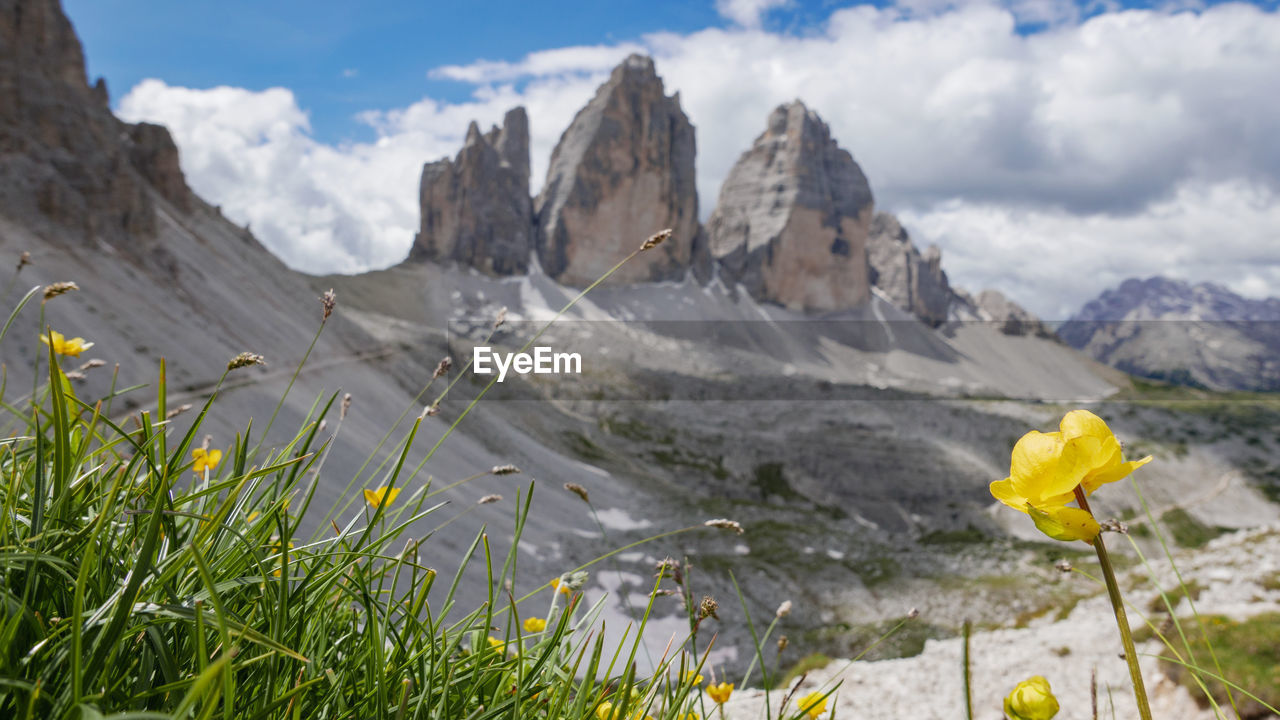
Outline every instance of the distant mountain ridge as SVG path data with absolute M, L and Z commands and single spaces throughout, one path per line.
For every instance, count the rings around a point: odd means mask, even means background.
M 1130 279 L 1092 300 L 1058 329 L 1058 335 L 1068 344 L 1105 363 L 1135 375 L 1217 390 L 1280 390 L 1280 298 L 1248 299 L 1214 283 L 1194 283 L 1161 277 Z

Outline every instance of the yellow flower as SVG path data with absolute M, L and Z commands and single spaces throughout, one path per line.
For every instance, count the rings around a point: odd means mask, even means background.
M 607 701 L 601 703 L 596 709 L 595 713 L 598 720 L 615 720 L 617 713 L 613 712 L 613 704 Z
M 207 451 L 202 448 L 196 448 L 192 450 L 192 456 L 194 460 L 193 470 L 198 474 L 202 474 L 207 470 L 211 471 L 217 468 L 222 456 L 222 450 L 216 449 Z
M 683 683 L 694 685 L 701 685 L 704 679 L 702 675 L 693 670 L 687 670 L 683 676 Z
M 678 720 L 701 720 L 700 716 L 695 712 L 690 712 L 683 715 L 678 716 Z
M 253 511 L 248 514 L 247 518 L 247 522 L 252 523 L 256 518 L 260 516 L 260 512 L 256 511 Z
M 1048 681 L 1043 676 L 1034 676 L 1018 684 L 1004 701 L 1004 711 L 1009 720 L 1050 720 L 1059 712 L 1059 703 L 1053 695 Z
M 801 712 L 807 714 L 811 720 L 815 719 L 821 714 L 826 711 L 827 699 L 824 693 L 818 692 L 811 692 L 806 696 L 797 700 L 797 704 Z
M 538 633 L 543 632 L 546 628 L 547 624 L 545 619 L 534 617 L 530 617 L 525 620 L 522 625 L 525 632 L 534 633 Z
M 490 635 L 487 639 L 489 646 L 496 651 L 500 653 L 504 653 L 506 644 L 502 641 Z
M 86 343 L 83 338 L 78 337 L 67 339 L 60 333 L 55 331 L 49 331 L 52 338 L 52 346 L 53 350 L 56 354 L 73 357 L 76 357 L 86 350 L 94 346 L 94 343 L 90 342 Z M 41 334 L 40 340 L 46 345 L 50 344 L 50 336 Z
M 1122 479 L 1151 460 L 1151 456 L 1123 463 L 1120 444 L 1103 420 L 1087 410 L 1074 410 L 1063 416 L 1059 431 L 1051 433 L 1029 432 L 1016 443 L 1011 455 L 1010 477 L 990 484 L 991 494 L 1003 503 L 1031 516 L 1038 529 L 1055 539 L 1092 541 L 1100 531 L 1098 523 L 1088 511 L 1066 505 L 1075 499 L 1074 490 L 1078 485 L 1087 496 L 1102 485 Z
M 553 578 L 550 582 L 550 587 L 557 590 L 561 594 L 568 595 L 572 592 L 567 584 L 563 585 L 562 586 L 559 578 Z
M 369 506 L 375 509 L 381 506 L 393 503 L 400 492 L 400 488 L 388 488 L 384 486 L 374 490 L 365 489 L 363 492 L 365 500 Z
M 734 688 L 734 684 L 722 682 L 717 684 L 712 684 L 708 686 L 706 691 L 713 701 L 718 704 L 724 704 L 729 698 Z

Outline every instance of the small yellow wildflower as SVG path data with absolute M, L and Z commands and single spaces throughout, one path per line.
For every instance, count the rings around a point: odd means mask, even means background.
M 606 701 L 600 704 L 596 709 L 595 713 L 598 720 L 615 720 L 617 713 L 613 711 L 613 703 Z
M 253 511 L 248 514 L 247 518 L 247 522 L 251 523 L 255 521 L 257 517 L 261 516 L 259 511 Z
M 560 578 L 553 578 L 550 582 L 550 587 L 556 590 L 561 594 L 568 595 L 572 592 L 568 585 L 561 585 Z
M 501 653 L 505 652 L 505 643 L 502 641 L 490 635 L 487 639 L 489 646 L 496 651 Z
M 534 617 L 530 617 L 525 620 L 522 625 L 525 632 L 534 633 L 538 633 L 543 632 L 546 628 L 547 624 L 545 619 Z
M 1073 410 L 1062 418 L 1059 432 L 1045 433 L 1031 431 L 1018 440 L 1011 454 L 1010 477 L 990 484 L 991 494 L 1003 503 L 1031 516 L 1038 529 L 1053 538 L 1066 541 L 1077 540 L 1092 542 L 1102 528 L 1088 511 L 1066 505 L 1075 499 L 1074 490 L 1079 486 L 1086 496 L 1102 485 L 1120 480 L 1151 460 L 1150 456 L 1124 463 L 1119 442 L 1103 420 L 1087 410 Z
M 218 449 L 208 450 L 201 448 L 196 448 L 192 450 L 192 456 L 194 460 L 193 471 L 198 474 L 202 474 L 207 470 L 211 471 L 215 469 L 220 462 L 222 455 L 222 451 Z
M 819 715 L 826 711 L 827 699 L 824 693 L 814 691 L 796 701 L 801 712 L 807 714 L 811 720 L 815 720 Z
M 683 715 L 678 716 L 678 720 L 701 720 L 699 714 L 695 712 L 690 712 Z
M 707 687 L 707 693 L 716 704 L 723 704 L 729 700 L 734 688 L 734 684 L 722 682 L 717 684 L 712 684 Z
M 683 675 L 683 683 L 694 685 L 701 685 L 705 678 L 694 670 L 687 670 Z
M 1009 720 L 1050 720 L 1059 712 L 1059 704 L 1052 692 L 1048 681 L 1043 676 L 1034 676 L 1018 684 L 1004 701 L 1004 711 Z
M 52 349 L 57 354 L 72 357 L 76 357 L 89 348 L 93 347 L 95 343 L 87 342 L 81 337 L 67 339 L 60 333 L 56 331 L 50 331 L 49 335 L 40 335 L 41 341 L 46 345 L 50 345 L 50 336 L 52 336 Z
M 373 490 L 366 489 L 363 491 L 365 500 L 370 507 L 376 509 L 384 505 L 389 505 L 393 503 L 400 492 L 400 488 L 388 488 L 384 486 Z

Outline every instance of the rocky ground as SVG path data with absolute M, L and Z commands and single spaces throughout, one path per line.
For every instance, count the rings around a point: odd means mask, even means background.
M 1002 699 L 1017 682 L 1036 674 L 1048 678 L 1061 705 L 1060 720 L 1091 717 L 1091 674 L 1096 671 L 1099 717 L 1136 718 L 1136 710 L 1112 612 L 1105 593 L 1084 576 L 1073 572 L 1059 579 L 1064 598 L 1074 592 L 1091 590 L 1092 595 L 1078 602 L 1066 617 L 1058 620 L 1051 612 L 1022 626 L 975 632 L 970 640 L 974 717 L 980 720 L 1002 718 Z M 875 718 L 951 719 L 963 716 L 962 639 L 928 640 L 922 653 L 915 657 L 873 662 L 836 661 L 803 677 L 794 696 L 835 688 L 834 717 Z M 1195 610 L 1240 620 L 1280 609 L 1280 592 L 1274 581 L 1280 571 L 1280 525 L 1222 536 L 1195 553 L 1175 554 L 1176 565 L 1188 585 L 1200 586 Z M 1159 640 L 1148 640 L 1138 645 L 1154 716 L 1182 720 L 1207 720 L 1216 716 L 1166 674 L 1156 656 L 1165 648 Z M 1158 586 L 1171 593 L 1179 586 L 1168 562 L 1152 562 L 1150 568 L 1137 564 L 1119 577 L 1131 607 L 1130 620 L 1136 633 L 1145 626 L 1144 615 L 1159 626 L 1166 615 L 1148 612 L 1151 601 L 1158 600 Z M 775 713 L 789 691 L 746 689 L 735 692 L 725 709 L 726 717 L 737 720 L 764 717 L 766 700 Z M 1179 599 L 1178 616 L 1191 614 L 1187 599 Z M 1113 546 L 1126 544 L 1115 535 L 1106 535 Z

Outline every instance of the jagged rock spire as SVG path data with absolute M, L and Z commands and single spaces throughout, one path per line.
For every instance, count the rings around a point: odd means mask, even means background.
M 453 160 L 444 159 L 424 165 L 420 188 L 420 228 L 409 258 L 459 262 L 491 275 L 519 274 L 527 271 L 532 245 L 533 219 L 529 188 L 529 134 L 528 117 L 523 107 L 517 107 L 507 113 L 501 126 L 482 134 L 475 122 L 470 123 L 464 146 Z
M 742 284 L 756 300 L 775 302 L 793 310 L 832 311 L 856 306 L 868 301 L 870 289 L 866 245 L 873 209 L 872 194 L 866 178 L 850 154 L 839 147 L 818 115 L 798 100 L 775 109 L 768 118 L 767 127 L 730 171 L 708 225 L 710 248 L 726 280 Z
M 678 96 L 667 96 L 651 58 L 634 54 L 620 64 L 565 131 L 553 153 L 545 185 L 535 203 L 538 222 L 537 251 L 543 270 L 566 285 L 583 286 L 593 281 L 637 247 L 646 236 L 668 227 L 674 230 L 672 240 L 621 268 L 611 279 L 614 284 L 682 278 L 690 266 L 692 244 L 699 227 L 694 165 L 695 149 L 694 128 L 681 108 Z

